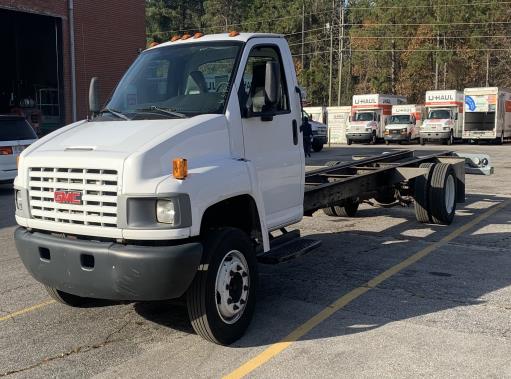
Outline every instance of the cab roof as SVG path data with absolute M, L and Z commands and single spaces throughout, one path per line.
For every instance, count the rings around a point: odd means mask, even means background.
M 205 34 L 198 38 L 195 38 L 193 33 L 190 38 L 184 40 L 180 39 L 173 42 L 168 41 L 157 45 L 148 49 L 148 50 L 163 47 L 180 44 L 195 43 L 201 42 L 224 41 L 235 41 L 246 42 L 253 38 L 284 38 L 284 35 L 280 34 L 270 33 L 240 33 L 230 38 L 229 33 L 222 33 L 220 34 Z

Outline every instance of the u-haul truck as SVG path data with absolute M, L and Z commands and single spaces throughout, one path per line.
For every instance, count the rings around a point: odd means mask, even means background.
M 352 141 L 363 142 L 369 142 L 373 144 L 384 137 L 384 131 L 387 119 L 392 115 L 392 105 L 406 104 L 406 98 L 402 96 L 378 94 L 367 94 L 363 95 L 353 95 L 352 114 L 347 127 L 346 134 L 347 145 L 351 145 Z
M 463 117 L 463 92 L 455 90 L 435 90 L 426 92 L 426 100 L 425 105 L 427 109 L 427 118 L 423 123 L 420 132 L 420 143 L 423 145 L 427 141 L 432 141 L 441 142 L 451 145 L 455 139 L 462 139 Z
M 494 140 L 499 143 L 503 143 L 505 139 L 511 137 L 511 90 L 494 87 L 486 87 L 482 88 L 466 88 L 464 91 L 465 115 L 463 125 L 463 138 L 471 140 Z
M 386 144 L 393 142 L 403 143 L 403 141 L 408 142 L 414 141 L 420 139 L 420 130 L 425 114 L 425 109 L 422 105 L 408 104 L 406 105 L 396 105 L 392 106 L 392 114 L 388 121 L 388 123 L 385 128 L 384 139 Z

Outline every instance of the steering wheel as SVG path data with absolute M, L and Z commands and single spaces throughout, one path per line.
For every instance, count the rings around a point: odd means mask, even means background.
M 228 84 L 227 82 L 223 82 L 221 83 L 217 86 L 216 91 L 217 93 L 222 92 L 226 92 L 227 90 Z

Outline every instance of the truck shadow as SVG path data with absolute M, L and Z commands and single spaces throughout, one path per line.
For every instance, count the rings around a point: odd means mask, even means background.
M 256 313 L 247 334 L 230 347 L 239 348 L 266 345 L 285 339 L 289 333 L 339 298 L 433 243 L 439 241 L 468 222 L 491 206 L 503 202 L 506 198 L 484 195 L 469 195 L 466 203 L 459 208 L 456 220 L 451 226 L 425 225 L 417 223 L 412 208 L 385 209 L 363 207 L 356 220 L 344 218 L 328 218 L 323 215 L 314 215 L 322 218 L 321 225 L 326 225 L 325 232 L 309 235 L 323 242 L 322 248 L 296 260 L 273 266 L 260 264 L 260 281 Z M 484 304 L 488 294 L 511 285 L 509 270 L 511 266 L 511 223 L 509 219 L 510 206 L 508 206 L 416 263 L 404 269 L 344 307 L 301 339 L 320 339 L 366 332 L 396 321 L 414 318 L 427 318 L 438 312 L 457 312 L 456 308 Z M 134 308 L 142 317 L 170 328 L 192 333 L 185 306 L 174 302 L 136 303 Z M 378 217 L 379 221 L 370 225 L 363 224 L 364 217 Z M 303 222 L 313 224 L 314 218 Z

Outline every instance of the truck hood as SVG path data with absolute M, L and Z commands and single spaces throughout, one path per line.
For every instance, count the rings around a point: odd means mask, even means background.
M 188 158 L 190 167 L 201 164 L 205 160 L 230 156 L 229 136 L 227 126 L 227 121 L 224 115 L 202 115 L 184 119 L 89 122 L 76 123 L 63 128 L 39 140 L 24 153 L 20 162 L 20 167 L 79 168 L 116 170 L 121 177 L 123 192 L 144 193 L 150 188 L 155 189 L 158 183 L 172 174 L 172 159 L 179 157 Z
M 424 126 L 449 126 L 453 124 L 453 121 L 450 119 L 427 119 L 429 120 L 424 120 L 423 125 Z
M 352 128 L 359 130 L 361 130 L 365 128 L 369 128 L 376 124 L 376 122 L 374 121 L 352 121 L 350 122 L 349 123 L 349 127 Z
M 386 129 L 393 130 L 397 129 L 401 129 L 408 128 L 412 126 L 411 124 L 388 124 L 386 127 Z
M 179 134 L 192 127 L 205 121 L 203 116 L 198 116 L 193 118 L 185 119 L 144 120 L 132 121 L 116 121 L 84 122 L 61 133 L 52 138 L 43 139 L 37 150 L 38 152 L 51 151 L 71 151 L 75 150 L 120 153 L 126 156 L 141 149 L 147 144 L 162 139 L 167 139 Z

